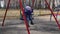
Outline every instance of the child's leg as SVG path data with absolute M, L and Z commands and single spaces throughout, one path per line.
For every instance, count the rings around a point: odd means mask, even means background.
M 32 18 L 32 15 L 29 15 L 29 20 L 30 20 L 32 25 L 34 25 Z
M 29 25 L 29 16 L 27 14 L 26 19 L 27 17 L 28 27 Z

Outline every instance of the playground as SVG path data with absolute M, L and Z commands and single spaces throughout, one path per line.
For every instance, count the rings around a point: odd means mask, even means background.
M 3 16 L 2 16 L 5 11 L 1 10 L 2 12 L 0 14 L 0 31 L 1 33 L 0 34 L 27 34 L 27 33 L 24 22 L 18 18 L 20 17 L 19 15 L 19 13 L 20 15 L 19 10 L 8 10 L 11 12 L 7 12 L 7 14 L 5 22 L 5 26 L 3 27 L 1 26 L 3 18 Z M 50 15 L 37 16 L 40 14 L 38 13 L 33 13 L 37 15 L 34 15 L 34 21 L 33 19 L 34 25 L 30 25 L 30 30 L 31 34 L 60 34 L 60 30 L 59 30 L 57 25 L 53 17 L 52 18 L 51 22 L 50 19 Z M 33 10 L 38 12 L 40 11 L 37 10 Z M 42 9 L 42 11 L 43 11 L 43 10 Z M 13 12 L 12 13 L 12 11 L 13 11 Z M 13 14 L 13 15 L 12 16 L 12 14 Z M 59 20 L 60 22 L 60 19 Z
M 59 11 L 60 11 L 59 5 L 57 7 L 52 7 L 50 6 L 51 4 L 49 4 L 47 0 L 44 0 L 45 3 L 46 4 L 46 7 L 44 6 L 45 8 L 42 9 L 41 7 L 40 9 L 36 9 L 36 8 L 34 8 L 34 2 L 37 2 L 33 0 L 30 2 L 30 1 L 27 1 L 26 0 L 22 2 L 22 0 L 19 0 L 19 5 L 18 6 L 21 7 L 19 9 L 16 9 L 14 7 L 11 8 L 10 6 L 11 5 L 10 2 L 13 2 L 11 0 L 8 0 L 7 5 L 5 9 L 2 8 L 2 9 L 0 9 L 0 34 L 60 34 L 60 12 Z M 34 24 L 32 25 L 27 18 L 25 11 L 26 10 L 27 14 L 30 14 L 27 11 L 25 7 L 25 5 L 27 6 L 29 4 L 30 7 L 31 7 L 31 11 L 33 11 L 33 13 L 31 14 L 30 15 L 32 15 L 32 17 L 30 16 L 31 18 L 34 18 L 32 20 Z M 22 17 L 23 19 L 22 21 L 20 18 Z M 52 2 L 52 0 L 50 2 Z M 31 2 L 33 3 L 31 4 Z M 32 5 L 30 6 L 30 4 Z M 43 2 L 40 0 L 40 1 Z M 23 3 L 26 3 L 26 4 Z M 54 5 L 52 4 L 54 6 Z M 15 6 L 13 5 L 13 6 Z M 47 8 L 45 9 L 45 8 Z M 21 15 L 23 15 L 21 16 Z M 17 3 L 17 2 L 16 2 Z M 29 3 L 28 3 L 29 2 Z M 10 5 L 9 4 L 10 4 Z M 3 6 L 2 6 L 3 7 Z M 9 8 L 10 8 L 10 9 Z M 32 9 L 33 9 L 33 10 Z M 29 10 L 30 11 L 30 10 Z M 29 15 L 28 15 L 29 16 Z

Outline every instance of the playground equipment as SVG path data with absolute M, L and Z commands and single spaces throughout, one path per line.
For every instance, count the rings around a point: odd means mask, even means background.
M 24 23 L 25 23 L 28 34 L 30 34 L 30 30 L 29 30 L 26 18 L 24 14 L 24 8 L 23 10 L 22 0 L 19 0 L 20 7 L 22 11 L 22 14 L 24 19 Z M 48 4 L 47 0 L 45 0 L 45 2 L 52 14 L 60 30 L 60 25 L 54 14 L 52 9 L 51 9 L 49 4 Z M 6 10 L 3 21 L 2 26 L 4 26 L 4 24 L 7 12 L 9 7 L 10 1 L 11 0 L 9 0 L 7 6 Z M 35 0 L 31 1 L 33 2 Z
M 54 13 L 55 17 L 57 18 L 58 15 L 60 15 L 59 13 L 60 9 L 60 4 L 59 6 L 57 2 L 56 4 L 58 5 L 56 6 L 54 6 L 53 11 L 58 13 Z M 50 22 L 52 18 L 52 13 L 50 16 Z
M 60 25 L 57 19 L 54 14 L 52 9 L 51 9 L 49 4 L 48 4 L 47 0 L 45 0 L 45 1 L 48 6 L 48 7 L 52 14 L 60 30 Z
M 22 14 L 24 19 L 24 23 L 25 23 L 28 34 L 30 34 L 29 27 L 28 29 L 28 24 L 26 18 L 24 14 L 24 8 L 23 10 L 22 0 L 19 0 L 20 7 L 22 11 Z M 2 26 L 4 26 L 5 19 L 7 14 L 7 12 L 9 8 L 10 0 L 9 0 L 7 6 L 5 14 L 3 20 Z M 33 2 L 35 0 L 31 1 Z

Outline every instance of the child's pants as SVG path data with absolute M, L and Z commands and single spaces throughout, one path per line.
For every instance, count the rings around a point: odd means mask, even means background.
M 32 15 L 26 15 L 26 16 L 28 23 L 29 24 L 32 20 Z

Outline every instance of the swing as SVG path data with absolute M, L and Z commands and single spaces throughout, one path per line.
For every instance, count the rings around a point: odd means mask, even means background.
M 55 17 L 58 18 L 60 14 L 59 15 L 60 8 L 60 4 L 57 3 L 57 0 L 55 5 L 54 3 L 54 6 L 53 11 L 58 13 L 54 13 Z M 50 22 L 52 18 L 52 14 L 50 17 Z
M 60 9 L 59 11 L 60 8 L 56 7 L 54 10 L 54 12 L 58 12 L 53 14 L 56 16 L 54 17 L 58 18 L 60 15 L 59 13 Z M 52 18 L 52 13 L 50 16 L 50 22 Z
M 59 19 L 60 15 L 59 13 L 60 9 L 60 5 L 59 4 L 56 8 L 55 6 L 55 11 L 57 11 L 57 14 L 55 14 L 57 19 Z
M 20 20 L 24 20 L 22 14 L 20 9 Z
M 22 5 L 22 1 L 21 3 L 22 0 L 19 0 L 20 7 L 22 11 L 24 20 L 25 26 L 26 24 L 26 29 L 28 33 L 29 34 L 30 34 L 30 31 L 28 27 L 28 23 L 24 14 L 24 10 Z M 4 21 L 5 23 L 5 17 L 6 19 L 7 12 L 9 8 L 10 0 L 8 0 L 7 8 L 6 9 L 3 20 L 2 25 L 3 26 L 5 25 Z

